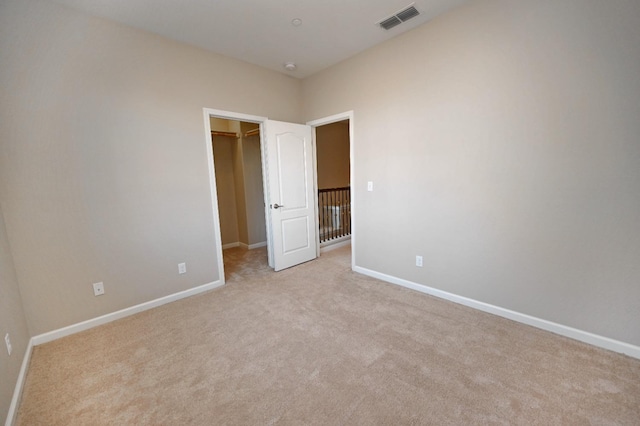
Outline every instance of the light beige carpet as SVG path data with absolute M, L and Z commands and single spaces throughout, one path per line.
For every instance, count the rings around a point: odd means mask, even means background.
M 328 252 L 319 259 L 275 274 L 267 268 L 264 250 L 247 252 L 237 248 L 227 252 L 227 286 L 34 348 L 18 418 L 18 425 L 232 425 L 286 425 L 513 424 L 640 425 L 640 361 L 350 272 L 348 248 Z

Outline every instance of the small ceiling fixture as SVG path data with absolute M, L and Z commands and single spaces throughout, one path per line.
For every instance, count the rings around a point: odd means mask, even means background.
M 420 12 L 414 7 L 415 3 L 412 3 L 405 8 L 397 12 L 391 16 L 380 21 L 378 23 L 383 29 L 388 30 L 420 14 Z
M 296 70 L 297 66 L 295 63 L 291 62 L 286 62 L 283 66 L 286 70 L 291 71 L 292 71 Z
M 292 25 L 297 27 L 301 25 L 302 24 L 302 20 L 299 18 L 293 18 L 291 22 Z

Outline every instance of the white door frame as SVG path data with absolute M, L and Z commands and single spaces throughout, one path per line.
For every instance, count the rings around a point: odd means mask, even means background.
M 210 119 L 211 117 L 248 122 L 258 123 L 260 128 L 260 144 L 262 160 L 262 167 L 265 217 L 266 225 L 268 258 L 269 266 L 273 267 L 272 236 L 269 203 L 268 175 L 267 164 L 265 164 L 266 142 L 264 131 L 264 123 L 269 119 L 265 117 L 209 108 L 203 108 L 203 115 L 205 127 L 205 144 L 206 148 L 212 206 L 212 218 L 214 225 L 216 247 L 221 283 L 225 283 L 224 265 L 220 224 L 217 190 L 214 161 Z M 317 154 L 315 128 L 321 126 L 349 119 L 350 157 L 351 222 L 351 268 L 355 268 L 356 238 L 355 214 L 356 210 L 356 197 L 354 157 L 354 113 L 353 110 L 306 122 L 312 129 L 312 141 L 314 161 L 313 180 L 314 178 L 316 216 L 318 203 L 317 196 Z M 320 253 L 318 236 L 316 240 L 318 254 Z
M 356 241 L 355 210 L 356 212 L 355 194 L 356 188 L 354 182 L 355 171 L 354 166 L 354 112 L 352 110 L 311 121 L 305 123 L 312 127 L 312 138 L 314 162 L 314 174 L 315 200 L 316 211 L 318 208 L 317 161 L 316 128 L 317 127 L 349 119 L 349 137 L 350 149 L 349 153 L 350 161 L 351 222 L 351 268 L 354 269 L 355 265 Z M 320 253 L 319 240 L 319 234 L 317 240 L 317 253 Z
M 220 273 L 220 282 L 225 283 L 224 265 L 222 245 L 220 223 L 217 189 L 211 131 L 211 125 L 210 118 L 212 117 L 230 120 L 258 123 L 260 127 L 260 145 L 262 161 L 262 170 L 265 212 L 266 229 L 267 235 L 267 246 L 269 265 L 273 265 L 272 256 L 270 218 L 268 208 L 268 192 L 264 153 L 265 151 L 264 123 L 268 120 L 266 117 L 252 115 L 207 108 L 203 108 L 203 113 L 205 128 L 205 140 L 209 175 L 209 179 L 212 203 L 212 208 L 217 257 Z

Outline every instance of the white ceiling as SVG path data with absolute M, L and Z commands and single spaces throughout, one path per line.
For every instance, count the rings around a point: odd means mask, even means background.
M 422 24 L 467 0 L 414 0 L 420 15 L 387 31 L 377 26 L 378 22 L 411 4 L 412 0 L 158 0 L 51 0 L 88 13 L 116 21 L 228 56 L 284 73 L 299 78 L 304 78 L 354 55 L 366 49 Z M 287 62 L 295 62 L 298 68 L 294 71 L 286 71 L 282 65 Z M 302 25 L 296 27 L 290 22 L 296 18 L 302 19 Z

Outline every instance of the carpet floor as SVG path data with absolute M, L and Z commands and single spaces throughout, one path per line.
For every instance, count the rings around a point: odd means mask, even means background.
M 166 305 L 34 348 L 16 424 L 21 425 L 353 425 L 449 424 L 640 425 L 640 361 L 354 273 L 350 269 L 349 247 L 329 251 L 316 260 L 275 274 L 266 265 L 266 250 L 231 249 L 225 252 L 227 286 Z

